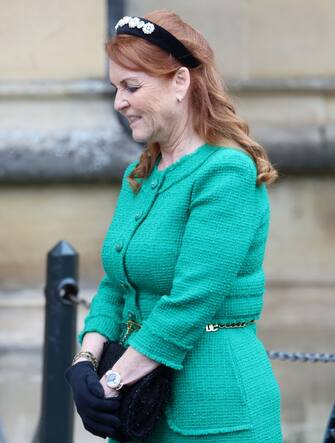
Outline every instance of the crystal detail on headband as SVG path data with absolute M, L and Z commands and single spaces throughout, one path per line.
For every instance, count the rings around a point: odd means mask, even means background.
M 142 29 L 142 31 L 146 34 L 151 34 L 154 30 L 155 28 L 153 24 L 149 22 L 145 23 Z
M 135 18 L 131 18 L 129 21 L 128 25 L 130 28 L 134 28 L 137 27 L 138 24 L 140 20 L 138 17 L 133 17 Z
M 135 28 L 142 29 L 143 33 L 147 34 L 151 34 L 155 29 L 155 27 L 153 23 L 149 22 L 145 22 L 139 18 L 137 17 L 133 17 L 125 16 L 116 23 L 115 30 L 116 30 L 120 27 L 127 25 L 131 28 Z

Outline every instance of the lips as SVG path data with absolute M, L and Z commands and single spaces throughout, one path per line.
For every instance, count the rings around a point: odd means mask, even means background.
M 127 118 L 130 126 L 131 126 L 135 123 L 137 122 L 142 118 L 139 116 L 128 116 Z

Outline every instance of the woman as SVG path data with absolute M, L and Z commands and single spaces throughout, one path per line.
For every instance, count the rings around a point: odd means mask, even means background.
M 115 109 L 128 119 L 134 140 L 147 143 L 139 159 L 131 163 L 125 171 L 115 212 L 102 249 L 102 260 L 105 271 L 80 336 L 83 354 L 78 355 L 72 368 L 76 403 L 86 428 L 97 435 L 110 437 L 117 426 L 118 390 L 107 386 L 105 376 L 98 383 L 90 362 L 98 362 L 106 339 L 117 341 L 122 337 L 127 350 L 112 368 L 120 377 L 124 385 L 131 384 L 162 364 L 173 368 L 172 397 L 165 414 L 145 443 L 184 443 L 199 442 L 278 443 L 282 441 L 280 421 L 280 392 L 263 345 L 257 337 L 255 321 L 261 316 L 265 279 L 262 267 L 269 225 L 270 210 L 266 186 L 278 177 L 262 147 L 248 136 L 248 127 L 237 115 L 226 93 L 214 62 L 213 52 L 204 37 L 171 11 L 155 11 L 143 18 L 125 17 L 116 25 L 117 35 L 105 44 L 110 61 L 110 81 L 116 87 Z M 124 323 L 141 326 L 124 332 Z

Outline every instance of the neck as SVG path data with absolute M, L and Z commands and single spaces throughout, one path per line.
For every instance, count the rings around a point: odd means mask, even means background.
M 185 140 L 183 142 L 179 143 L 172 147 L 166 148 L 161 146 L 160 149 L 162 156 L 162 158 L 159 164 L 159 169 L 163 169 L 175 162 L 180 158 L 185 155 L 191 153 L 197 149 L 197 148 L 205 143 L 199 136 L 195 135 L 195 137 L 191 139 Z
M 189 126 L 188 126 L 178 134 L 177 131 L 172 131 L 173 136 L 174 135 L 173 139 L 168 140 L 159 142 L 160 149 L 162 157 L 158 168 L 166 168 L 171 164 L 175 162 L 181 157 L 194 151 L 200 146 L 206 142 Z

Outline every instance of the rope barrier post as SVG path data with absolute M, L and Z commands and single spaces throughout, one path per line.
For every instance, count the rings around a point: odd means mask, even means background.
M 69 366 L 76 351 L 76 330 L 77 310 L 76 305 L 70 299 L 78 294 L 78 254 L 67 241 L 60 241 L 47 255 L 47 281 L 45 289 L 46 300 L 43 367 L 42 404 L 41 416 L 37 440 L 41 443 L 73 443 L 74 415 L 73 402 L 70 390 L 64 378 L 64 371 Z

